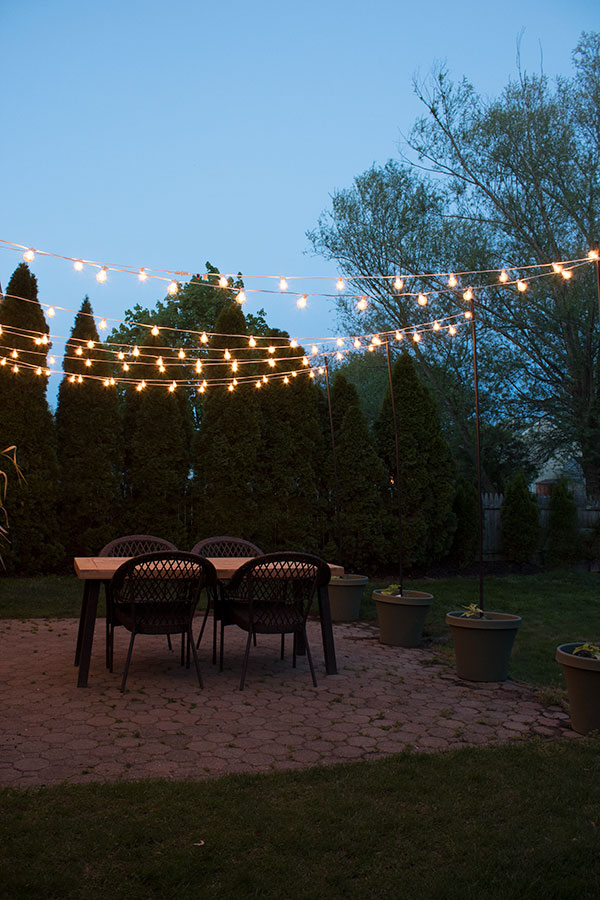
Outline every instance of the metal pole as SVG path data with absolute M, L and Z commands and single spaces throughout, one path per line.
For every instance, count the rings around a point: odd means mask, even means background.
M 600 326 L 600 256 L 597 257 L 595 262 L 596 278 L 598 299 L 599 313 L 599 328 Z M 600 254 L 600 243 L 596 240 L 593 248 L 596 252 Z
M 402 511 L 402 503 L 400 477 L 400 467 L 399 444 L 397 421 L 393 381 L 389 342 L 389 338 L 385 338 L 388 374 L 390 391 L 395 447 L 396 478 L 395 482 L 398 510 L 399 544 L 399 566 L 398 564 L 400 593 L 403 594 L 403 534 Z
M 336 520 L 336 528 L 337 536 L 336 541 L 338 554 L 338 558 L 342 561 L 342 545 L 341 522 L 340 507 L 339 486 L 337 470 L 336 453 L 334 429 L 333 423 L 331 399 L 328 365 L 328 358 L 325 356 L 325 369 L 326 387 L 329 417 L 332 452 L 333 465 Z
M 478 381 L 477 354 L 474 298 L 470 302 L 473 358 L 475 404 L 476 444 L 476 460 L 478 503 L 478 533 L 479 555 L 479 608 L 483 611 L 483 539 L 483 510 L 482 501 L 481 468 L 480 423 Z

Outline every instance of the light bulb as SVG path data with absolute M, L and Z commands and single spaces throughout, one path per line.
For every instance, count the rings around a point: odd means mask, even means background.
M 89 341 L 88 339 L 87 345 L 88 349 L 94 349 L 94 341 L 90 339 Z
M 72 374 L 68 379 L 70 383 L 75 383 L 76 379 L 74 374 Z
M 417 301 L 420 306 L 425 306 L 428 304 L 428 300 L 427 296 L 423 293 L 422 292 L 418 294 Z
M 122 367 L 122 368 L 124 372 L 128 372 L 130 369 L 130 368 L 129 364 L 125 362 Z
M 18 374 L 19 370 L 18 364 L 17 366 L 16 364 L 12 367 L 12 371 L 14 374 Z
M 124 355 L 123 351 L 119 351 L 117 355 L 117 357 L 119 360 L 123 360 L 124 359 Z
M 198 391 L 200 393 L 204 393 L 206 388 L 207 387 L 203 384 L 199 386 Z
M 13 349 L 10 355 L 11 355 L 11 357 L 15 359 L 18 358 L 18 351 L 15 349 Z
M 343 359 L 343 355 L 339 350 L 336 354 L 336 358 L 337 360 L 341 360 Z
M 209 340 L 207 335 L 206 332 L 203 332 L 200 338 L 200 342 L 204 344 L 206 344 L 208 341 Z
M 83 382 L 83 378 L 80 374 L 77 378 L 77 381 L 80 385 Z
M 167 289 L 169 294 L 172 296 L 176 295 L 178 291 L 178 284 L 177 282 L 173 280 L 169 284 Z
M 195 370 L 198 374 L 202 372 L 202 362 L 198 359 L 196 362 L 195 366 Z
M 106 282 L 107 278 L 107 267 L 103 267 L 97 272 L 96 276 L 96 280 L 101 283 L 102 283 Z
M 33 262 L 34 258 L 35 258 L 35 254 L 33 249 L 29 249 L 25 251 L 23 255 L 23 259 L 27 262 Z
M 102 330 L 106 330 L 108 326 L 106 318 L 102 318 L 99 324 L 99 329 Z
M 82 348 L 81 347 L 77 347 L 75 351 L 76 355 L 81 356 L 83 352 Z
M 559 263 L 552 263 L 552 268 L 553 270 L 556 274 L 560 274 L 563 270 L 563 266 Z
M 298 308 L 305 308 L 307 304 L 307 296 L 308 295 L 304 294 L 302 296 L 297 299 L 297 304 Z
M 505 283 L 509 280 L 509 277 L 506 271 L 503 269 L 500 274 L 499 277 L 499 281 L 504 284 Z
M 421 336 L 418 332 L 414 332 L 416 333 L 413 333 L 413 340 L 416 344 L 417 343 L 421 340 Z
M 144 282 L 147 280 L 148 276 L 144 268 L 140 268 L 140 270 L 138 274 L 138 278 L 140 282 Z
M 228 390 L 233 393 L 234 387 L 233 383 L 230 383 L 228 387 Z
M 573 274 L 572 270 L 567 269 L 563 269 L 562 274 L 563 279 L 568 280 L 572 278 Z
M 185 353 L 183 349 L 180 349 L 178 352 L 178 358 L 182 360 L 185 358 Z
M 372 338 L 372 342 L 374 346 L 380 346 L 382 344 L 380 337 L 376 335 Z
M 233 372 L 237 372 L 238 370 L 238 364 L 237 360 L 234 360 L 232 363 L 231 367 Z
M 224 352 L 224 358 L 225 360 L 229 360 L 231 357 L 230 351 L 227 348 Z
M 87 358 L 85 362 L 85 366 L 89 368 L 90 367 L 92 366 L 92 362 L 91 359 Z
M 340 337 L 338 337 L 336 341 L 336 343 L 338 347 L 342 347 L 344 343 L 343 339 Z
M 83 269 L 83 261 L 81 260 L 75 260 L 73 264 L 75 270 L 78 271 L 82 271 Z
M 54 356 L 50 356 L 48 360 L 48 361 L 50 365 L 54 365 L 56 361 Z
M 249 346 L 253 348 L 256 347 L 256 341 L 254 337 L 252 335 L 249 340 Z
M 275 351 L 275 347 L 272 345 L 271 344 L 268 348 L 268 352 L 271 354 L 273 354 Z
M 343 291 L 345 286 L 344 281 L 342 277 L 339 277 L 337 283 L 336 282 L 336 287 L 338 291 Z
M 279 287 L 281 291 L 283 291 L 287 290 L 288 286 L 288 284 L 287 280 L 283 277 L 281 277 L 279 283 Z
M 289 385 L 289 379 L 287 375 L 286 375 L 283 380 L 283 383 L 287 385 L 288 383 Z
M 244 290 L 240 290 L 237 295 L 236 297 L 236 301 L 239 305 L 243 305 L 246 300 L 246 295 Z
M 394 280 L 394 288 L 397 292 L 402 290 L 404 286 L 404 282 L 402 278 L 401 277 L 397 275 Z
M 599 259 L 600 253 L 599 255 L 599 250 L 595 248 L 593 248 L 589 250 L 588 255 L 588 259 L 592 261 L 595 261 Z
M 355 348 L 358 349 L 361 347 L 361 343 L 358 337 L 356 338 L 355 338 L 353 343 Z
M 316 378 L 315 377 L 315 374 L 313 370 L 312 369 L 309 373 L 309 377 L 312 379 Z
M 140 353 L 140 352 L 137 346 L 134 346 L 133 351 L 132 349 L 132 354 L 134 357 L 138 357 Z
M 459 282 L 454 274 L 450 274 L 448 278 L 448 286 L 451 288 L 455 288 Z
M 156 365 L 159 367 L 163 366 L 163 361 L 162 356 L 159 356 L 156 361 Z
M 36 375 L 41 376 L 42 375 L 42 371 L 41 367 L 37 367 L 39 368 L 36 368 L 35 373 Z
M 368 304 L 366 296 L 362 296 L 357 303 L 357 309 L 360 311 L 364 311 L 368 308 Z
M 228 286 L 228 280 L 226 276 L 225 275 L 221 275 L 218 282 L 220 287 L 225 288 Z
M 313 355 L 317 355 L 318 353 L 318 348 L 316 344 L 313 344 L 311 348 L 311 351 Z
M 473 300 L 473 291 L 469 287 L 463 294 L 463 299 L 467 302 L 469 302 Z
M 269 358 L 268 361 L 269 366 L 273 368 L 275 367 L 276 363 L 274 358 Z
M 528 286 L 526 282 L 520 279 L 517 282 L 517 291 L 522 292 L 526 291 Z
M 450 325 L 448 329 L 449 334 L 453 336 L 456 334 L 456 329 L 454 325 Z
M 401 331 L 397 330 L 395 333 L 395 337 L 397 341 L 399 341 L 403 340 L 403 334 Z
M 308 366 L 309 364 L 308 358 L 305 355 L 302 360 L 302 364 L 305 366 Z
M 47 311 L 47 315 L 52 318 L 55 314 L 55 309 L 53 306 L 49 306 Z
M 263 383 L 266 384 L 268 383 L 268 380 L 266 375 L 263 375 L 262 378 Z
M 465 319 L 469 320 L 472 319 L 472 313 L 470 310 L 466 310 L 464 313 L 464 315 Z
M 173 382 L 169 385 L 169 390 L 171 393 L 175 391 L 177 387 L 177 385 L 175 381 L 171 381 Z
M 259 378 L 255 384 L 255 386 L 258 390 L 259 389 L 262 387 L 262 383 Z
M 290 346 L 293 350 L 294 349 L 298 347 L 298 343 L 296 339 L 295 338 L 290 341 Z
M 158 326 L 154 325 L 151 330 L 151 334 L 154 336 L 158 336 L 159 332 Z
M 292 374 L 292 377 L 297 377 L 297 371 L 295 370 L 293 370 L 291 374 Z
M 433 330 L 437 332 L 440 330 L 440 325 L 438 321 L 436 320 L 433 325 Z

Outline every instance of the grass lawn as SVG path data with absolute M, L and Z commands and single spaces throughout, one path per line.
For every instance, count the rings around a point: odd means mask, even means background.
M 600 894 L 600 743 L 589 739 L 566 744 L 527 743 L 507 748 L 470 749 L 435 755 L 403 754 L 384 760 L 286 773 L 227 777 L 203 783 L 148 782 L 1 791 L 0 898 L 50 898 L 87 900 L 221 898 L 260 898 L 264 900 L 317 900 L 321 898 L 482 900 L 522 898 L 597 898 Z

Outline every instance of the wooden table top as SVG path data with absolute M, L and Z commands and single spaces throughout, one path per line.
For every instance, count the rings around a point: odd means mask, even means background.
M 110 580 L 118 568 L 131 557 L 74 557 L 74 566 L 77 577 L 83 580 Z M 231 579 L 239 567 L 251 558 L 234 557 L 230 558 L 222 557 L 218 558 L 207 558 L 215 567 L 219 579 L 226 580 Z M 339 576 L 344 574 L 344 567 L 334 564 L 329 564 L 332 576 Z

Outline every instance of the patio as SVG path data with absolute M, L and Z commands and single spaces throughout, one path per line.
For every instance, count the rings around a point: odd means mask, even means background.
M 147 638 L 136 645 L 126 694 L 120 695 L 119 686 L 128 637 L 120 628 L 115 635 L 115 672 L 111 675 L 104 667 L 104 619 L 97 622 L 88 689 L 77 689 L 73 658 L 77 629 L 77 620 L 34 619 L 2 621 L 3 655 L 0 664 L 0 702 L 3 708 L 0 763 L 0 786 L 18 786 L 86 783 L 159 777 L 198 780 L 233 772 L 255 772 L 378 758 L 409 749 L 428 752 L 508 742 L 524 738 L 578 738 L 570 729 L 568 714 L 559 707 L 543 707 L 530 687 L 514 682 L 485 686 L 459 680 L 452 669 L 436 661 L 435 650 L 387 647 L 379 643 L 377 627 L 363 622 L 334 626 L 339 675 L 325 676 L 318 621 L 308 621 L 308 632 L 315 659 L 318 688 L 313 690 L 305 657 L 292 669 L 290 647 L 284 661 L 279 660 L 279 637 L 261 636 L 251 653 L 246 690 L 238 691 L 245 635 L 238 628 L 227 629 L 225 672 L 210 664 L 210 641 L 205 638 L 199 655 L 206 689 L 199 691 L 194 671 L 180 668 L 177 650 L 170 659 L 162 636 Z

